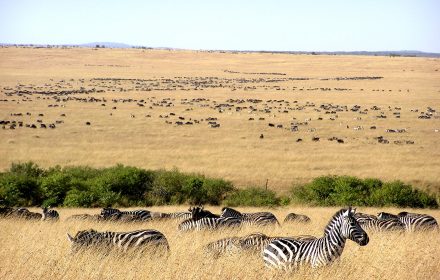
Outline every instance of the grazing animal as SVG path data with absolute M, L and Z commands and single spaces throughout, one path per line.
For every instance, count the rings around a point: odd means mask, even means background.
M 405 227 L 406 231 L 410 232 L 428 230 L 437 229 L 438 231 L 439 226 L 435 218 L 429 215 L 423 214 L 411 213 L 405 212 L 401 212 L 396 215 L 384 212 L 380 212 L 378 215 L 378 220 L 392 219 L 400 221 Z
M 75 253 L 82 249 L 92 247 L 110 250 L 116 248 L 120 249 L 124 252 L 126 252 L 130 249 L 143 252 L 144 250 L 153 248 L 159 251 L 169 252 L 169 245 L 165 236 L 159 231 L 150 229 L 144 230 L 139 230 L 127 232 L 98 232 L 92 229 L 77 232 L 77 234 L 73 237 L 67 233 L 67 237 L 71 244 L 71 249 L 73 253 Z
M 46 207 L 45 207 L 41 209 L 43 210 L 43 212 L 42 216 L 42 220 L 58 221 L 59 219 L 59 214 L 56 210 L 50 209 Z
M 248 225 L 256 225 L 261 226 L 272 225 L 276 224 L 279 225 L 279 223 L 275 215 L 269 212 L 244 213 L 242 213 L 234 209 L 228 207 L 224 207 L 223 209 L 222 207 L 222 212 L 221 217 L 232 217 L 240 219 L 243 224 Z
M 106 220 L 120 220 L 123 218 L 122 220 L 129 221 L 143 221 L 150 220 L 151 218 L 151 212 L 147 210 L 143 210 L 123 211 L 118 210 L 120 209 L 110 208 L 103 208 L 101 212 L 101 216 Z
M 329 264 L 341 256 L 347 239 L 349 239 L 357 243 L 361 246 L 367 245 L 369 241 L 368 235 L 360 226 L 354 216 L 355 210 L 350 207 L 347 209 L 342 209 L 335 213 L 328 224 L 325 228 L 323 237 L 313 240 L 297 240 L 290 238 L 281 238 L 273 241 L 264 249 L 263 258 L 267 267 L 289 270 L 305 264 L 309 265 L 313 267 L 317 267 Z
M 354 216 L 356 220 L 357 220 L 359 224 L 364 230 L 369 232 L 372 231 L 378 232 L 391 231 L 405 231 L 405 227 L 403 223 L 402 224 L 399 220 L 393 219 L 387 219 L 379 220 L 376 216 L 368 214 L 360 213 L 356 213 Z
M 8 215 L 8 217 L 19 218 L 29 220 L 41 220 L 42 218 L 42 214 L 29 211 L 27 208 L 15 208 L 17 209 L 13 209 Z
M 151 212 L 151 218 L 154 220 L 171 219 L 182 220 L 189 219 L 192 217 L 192 213 L 190 212 L 181 212 L 167 213 L 155 212 Z
M 64 221 L 71 221 L 80 220 L 99 221 L 103 221 L 104 219 L 101 215 L 97 214 L 93 215 L 87 214 L 78 214 L 70 216 Z
M 242 253 L 247 252 L 252 253 L 261 254 L 264 248 L 271 242 L 282 237 L 270 237 L 262 233 L 254 233 L 241 237 L 233 237 L 225 238 L 212 242 L 208 244 L 204 247 L 206 253 L 210 255 L 216 259 L 222 255 L 230 255 L 236 253 Z M 302 240 L 311 240 L 316 239 L 316 237 L 310 236 L 296 236 L 295 239 Z
M 240 219 L 231 217 L 224 218 L 220 217 L 221 218 L 203 218 L 196 220 L 190 219 L 186 220 L 179 224 L 178 229 L 181 231 L 191 231 L 196 230 L 194 231 L 207 230 L 215 230 L 223 228 L 235 228 L 240 227 L 241 223 Z
M 284 220 L 284 222 L 292 222 L 305 223 L 309 223 L 311 220 L 308 216 L 299 214 L 291 213 L 289 213 Z
M 187 211 L 191 212 L 192 217 L 192 220 L 198 220 L 202 218 L 219 218 L 220 216 L 213 213 L 207 210 L 204 210 L 202 206 L 198 206 L 196 207 L 192 207 Z

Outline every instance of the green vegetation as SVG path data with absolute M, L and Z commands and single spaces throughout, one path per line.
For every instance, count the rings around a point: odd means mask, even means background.
M 438 208 L 438 202 L 435 196 L 413 188 L 411 186 L 399 181 L 387 182 L 383 182 L 377 179 L 360 179 L 355 177 L 345 176 L 323 176 L 317 178 L 307 185 L 293 188 L 291 194 L 292 201 L 300 203 L 321 206 L 342 206 L 346 205 L 369 206 L 390 206 L 420 208 Z
M 281 197 L 271 190 L 255 187 L 244 189 L 236 189 L 232 183 L 221 179 L 209 178 L 199 174 L 188 174 L 180 172 L 176 169 L 170 171 L 164 170 L 146 170 L 134 167 L 119 165 L 113 167 L 97 169 L 84 166 L 41 168 L 32 162 L 12 164 L 9 171 L 0 173 L 0 199 L 3 204 L 14 206 L 40 206 L 96 207 L 115 206 L 142 206 L 180 204 L 203 204 L 235 206 L 277 206 L 295 203 L 323 206 L 345 206 L 349 205 L 368 206 L 389 206 L 423 208 L 438 208 L 438 202 L 435 196 L 414 188 L 399 181 L 385 183 L 377 179 L 362 179 L 346 176 L 327 176 L 319 177 L 308 184 L 292 188 L 291 195 L 287 197 Z

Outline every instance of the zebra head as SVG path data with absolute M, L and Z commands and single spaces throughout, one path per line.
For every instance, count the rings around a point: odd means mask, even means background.
M 218 216 L 207 210 L 205 210 L 204 211 L 203 206 L 196 206 L 198 207 L 193 207 L 189 208 L 190 213 L 191 211 L 192 216 L 192 220 L 198 220 L 204 218 L 214 218 L 218 217 Z
M 367 234 L 361 227 L 355 217 L 355 213 L 356 209 L 350 207 L 347 209 L 343 209 L 341 213 L 341 230 L 342 236 L 353 241 L 357 243 L 361 246 L 367 245 L 369 241 L 369 238 Z
M 93 237 L 98 233 L 97 231 L 93 229 L 88 229 L 90 230 L 85 230 L 77 232 L 77 234 L 73 237 L 68 233 L 67 232 L 67 237 L 68 239 L 71 243 L 71 249 L 72 253 L 74 253 L 78 251 L 82 246 L 86 246 L 91 245 L 93 241 Z
M 381 212 L 377 214 L 378 219 L 381 220 L 393 219 L 397 219 L 400 218 L 396 215 L 389 213 L 385 212 Z

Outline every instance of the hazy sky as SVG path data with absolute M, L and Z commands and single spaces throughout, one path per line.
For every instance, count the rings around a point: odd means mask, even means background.
M 294 1 L 221 1 L 199 0 L 166 1 L 130 0 L 123 1 L 87 0 L 0 0 L 0 42 L 6 43 L 60 44 L 98 42 L 121 42 L 134 45 L 196 49 L 322 51 L 381 50 L 418 50 L 432 52 L 440 52 L 440 0 L 358 0 L 344 1 L 340 0 Z

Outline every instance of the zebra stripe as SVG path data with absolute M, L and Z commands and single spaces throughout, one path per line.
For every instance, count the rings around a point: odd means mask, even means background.
M 42 220 L 58 221 L 59 219 L 59 214 L 56 210 L 50 209 L 49 209 L 46 207 L 43 208 Z
M 181 212 L 167 213 L 155 212 L 151 212 L 151 218 L 155 220 L 157 219 L 159 220 L 166 219 L 170 219 L 183 220 L 190 219 L 192 216 L 193 215 L 189 212 Z
M 279 226 L 279 223 L 275 215 L 269 212 L 244 213 L 242 213 L 234 209 L 226 207 L 223 207 L 221 217 L 232 217 L 240 219 L 243 224 L 248 225 L 252 225 L 265 226 L 269 225 L 278 224 Z
M 262 253 L 264 248 L 273 241 L 283 237 L 270 237 L 262 233 L 254 233 L 241 237 L 234 237 L 224 238 L 210 243 L 205 246 L 205 252 L 209 254 L 215 258 L 217 258 L 221 255 L 246 252 L 257 253 Z M 298 240 L 313 240 L 317 237 L 306 235 L 301 236 L 291 237 Z
M 410 232 L 428 230 L 439 229 L 439 226 L 435 218 L 429 215 L 423 214 L 411 213 L 405 212 L 401 212 L 397 215 L 392 214 L 384 212 L 380 212 L 378 215 L 378 219 L 381 220 L 388 219 L 392 219 L 397 220 L 404 224 L 406 231 Z
M 363 230 L 368 231 L 368 232 L 373 231 L 379 232 L 390 231 L 405 231 L 405 225 L 398 220 L 394 219 L 381 220 L 375 219 L 361 219 L 363 220 L 358 220 L 359 223 Z
M 153 246 L 159 251 L 169 251 L 169 246 L 166 237 L 159 231 L 150 229 L 144 230 L 139 230 L 128 232 L 98 232 L 92 229 L 77 232 L 74 238 L 67 233 L 68 240 L 71 242 L 71 249 L 73 253 L 77 252 L 82 249 L 93 247 L 97 247 L 107 249 L 118 248 L 125 252 L 131 249 L 142 251 Z
M 189 231 L 196 230 L 194 231 L 207 230 L 213 230 L 223 228 L 235 228 L 241 226 L 241 221 L 236 218 L 229 217 L 227 218 L 204 218 L 197 220 L 189 219 L 182 222 L 177 228 L 181 231 Z
M 122 211 L 118 210 L 120 209 L 110 208 L 103 208 L 101 212 L 101 216 L 106 219 L 111 219 L 118 220 L 125 216 L 130 218 L 125 218 L 131 221 L 137 220 L 140 221 L 150 220 L 151 218 L 151 212 L 147 210 L 140 210 Z
M 335 214 L 331 219 L 324 231 L 324 237 L 312 240 L 296 240 L 292 238 L 281 238 L 273 241 L 264 249 L 263 256 L 266 266 L 273 268 L 284 269 L 288 270 L 306 264 L 316 267 L 328 264 L 341 256 L 347 239 L 354 241 L 361 246 L 367 245 L 369 241 L 368 235 L 360 226 L 354 217 L 355 210 L 350 209 L 342 209 Z

